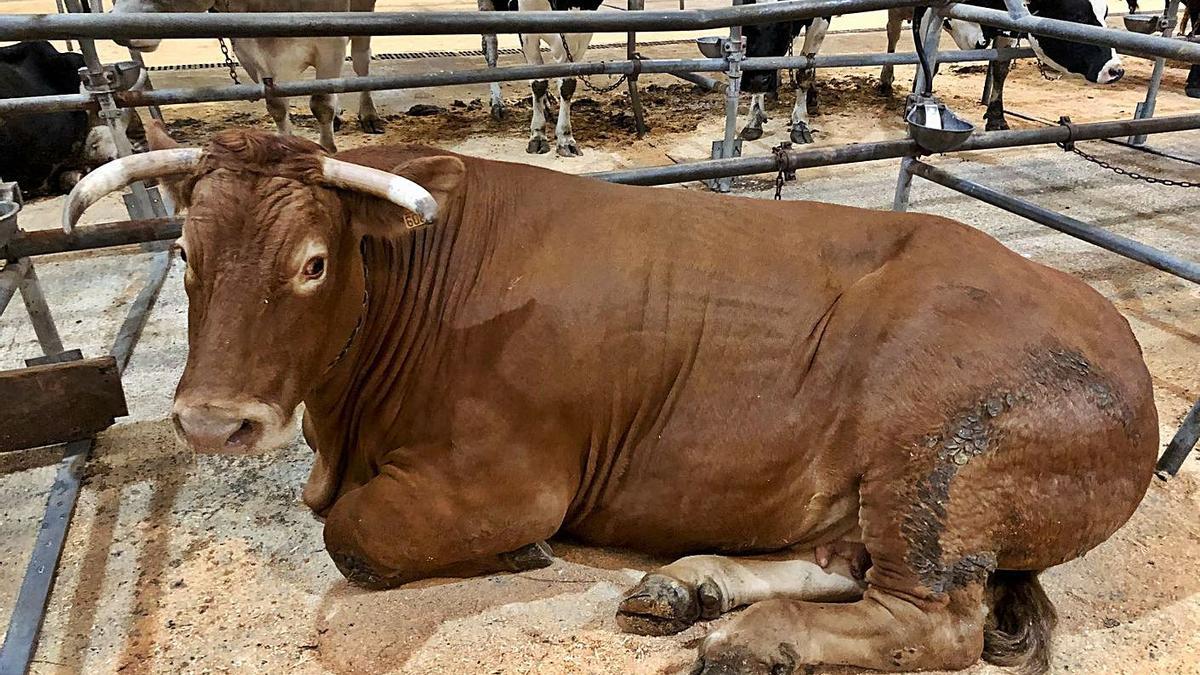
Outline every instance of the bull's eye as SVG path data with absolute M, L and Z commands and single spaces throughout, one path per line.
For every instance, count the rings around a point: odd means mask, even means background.
M 321 256 L 314 256 L 306 262 L 302 271 L 305 278 L 309 280 L 313 280 L 321 278 L 325 271 L 325 258 Z

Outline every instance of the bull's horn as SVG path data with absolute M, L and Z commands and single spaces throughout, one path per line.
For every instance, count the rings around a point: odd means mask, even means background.
M 186 173 L 194 169 L 201 159 L 202 150 L 194 148 L 174 148 L 131 155 L 108 162 L 87 174 L 71 191 L 64 206 L 62 221 L 63 231 L 70 233 L 85 210 L 105 196 L 137 181 Z
M 326 157 L 322 161 L 324 178 L 332 185 L 349 190 L 361 192 L 384 199 L 417 214 L 427 223 L 432 223 L 436 219 L 438 206 L 434 198 L 427 190 L 411 180 L 395 174 L 361 165 Z

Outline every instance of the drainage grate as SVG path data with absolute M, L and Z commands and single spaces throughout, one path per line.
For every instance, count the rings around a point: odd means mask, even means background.
M 372 54 L 372 61 L 415 60 L 431 58 L 475 57 L 481 58 L 485 55 L 482 50 L 440 51 L 407 52 L 395 52 Z M 158 72 L 215 69 L 222 69 L 228 67 L 223 63 L 206 63 L 148 66 L 146 70 Z M 695 43 L 692 39 L 669 40 L 638 42 L 637 47 L 669 46 Z M 590 45 L 589 50 L 600 50 L 626 48 L 626 42 Z M 521 55 L 523 50 L 515 48 L 504 48 L 497 51 L 501 55 Z M 549 49 L 543 48 L 542 52 L 547 53 Z M 351 58 L 347 57 L 346 61 L 350 62 Z M 234 65 L 241 66 L 236 61 Z

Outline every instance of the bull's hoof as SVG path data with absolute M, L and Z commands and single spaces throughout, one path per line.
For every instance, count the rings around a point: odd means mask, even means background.
M 402 585 L 406 581 L 401 578 L 385 576 L 373 570 L 367 562 L 351 554 L 328 552 L 336 567 L 349 582 L 369 590 L 380 590 Z
M 383 134 L 385 131 L 385 126 L 383 122 L 377 114 L 360 115 L 358 119 L 360 129 L 364 132 L 370 134 Z
M 500 558 L 506 563 L 511 571 L 518 572 L 544 568 L 553 564 L 553 551 L 545 541 L 528 545 L 510 552 L 501 554 Z
M 808 144 L 813 142 L 813 137 L 811 129 L 806 124 L 798 123 L 791 128 L 790 139 L 793 144 Z
M 985 131 L 996 131 L 1009 130 L 1009 125 L 1005 119 L 994 120 L 992 119 L 987 119 L 985 127 Z
M 583 154 L 575 143 L 569 143 L 565 144 L 557 145 L 557 155 L 564 157 L 577 157 Z
M 739 134 L 742 139 L 752 141 L 760 139 L 763 135 L 763 131 L 762 127 L 755 127 L 747 126 Z
M 646 575 L 636 587 L 627 593 L 619 605 L 615 620 L 623 631 L 636 634 L 658 636 L 672 635 L 686 629 L 701 619 L 711 619 L 719 616 L 722 603 L 720 589 L 712 582 L 708 580 L 695 589 L 677 579 L 661 574 L 651 573 Z
M 544 154 L 549 152 L 550 146 L 547 139 L 543 138 L 535 138 L 529 140 L 527 147 L 526 152 L 530 154 Z
M 490 114 L 492 120 L 496 122 L 500 122 L 504 119 L 505 111 L 503 104 L 499 103 L 492 103 Z
M 796 667 L 783 663 L 768 666 L 749 656 L 739 653 L 724 654 L 714 660 L 702 658 L 697 660 L 688 675 L 791 675 L 796 672 Z

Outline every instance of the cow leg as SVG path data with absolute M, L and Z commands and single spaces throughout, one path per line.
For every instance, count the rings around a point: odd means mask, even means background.
M 288 103 L 286 98 L 267 96 L 265 99 L 266 106 L 270 115 L 276 124 L 279 133 L 286 135 L 292 135 L 294 132 L 288 112 Z
M 570 106 L 577 82 L 575 78 L 562 78 L 557 81 L 559 96 L 559 106 L 556 133 L 557 154 L 564 157 L 580 156 L 582 155 L 573 136 L 570 117 Z
M 504 116 L 504 109 L 501 86 L 497 81 L 489 84 L 491 116 L 494 121 L 501 121 Z M 482 45 L 486 63 L 488 68 L 496 68 L 498 61 L 498 42 L 496 34 L 482 35 Z
M 912 10 L 890 9 L 888 14 L 887 31 L 887 53 L 894 53 L 902 32 L 902 24 L 905 12 Z M 880 92 L 889 96 L 893 92 L 894 74 L 893 65 L 884 65 L 881 70 L 880 83 Z
M 358 119 L 360 127 L 364 132 L 372 134 L 384 134 L 384 125 L 377 112 L 370 91 L 362 91 L 359 97 Z M 364 77 L 369 75 L 371 54 L 370 43 L 370 36 L 351 37 L 351 55 L 354 72 L 359 76 Z
M 811 143 L 813 139 L 808 119 L 809 112 L 816 113 L 817 109 L 815 82 L 815 68 L 806 68 L 795 77 L 796 97 L 791 119 L 791 141 L 798 144 Z M 807 56 L 815 56 L 821 47 L 830 23 L 829 18 L 814 18 L 805 31 L 803 53 Z
M 504 479 L 501 488 L 480 489 L 481 476 L 457 466 L 452 449 L 420 448 L 407 455 L 402 465 L 385 464 L 373 479 L 340 495 L 326 514 L 324 539 L 327 551 L 339 570 L 353 583 L 371 588 L 389 587 L 432 576 L 461 577 L 507 571 L 520 571 L 548 566 L 553 560 L 544 541 L 558 529 L 569 504 L 569 489 L 547 491 L 547 482 Z M 507 467 L 476 467 L 486 474 L 501 475 Z M 426 458 L 428 463 L 413 463 L 412 457 Z
M 548 80 L 533 80 L 531 84 L 532 96 L 532 117 L 530 129 L 530 137 L 527 147 L 527 153 L 534 154 L 543 154 L 549 152 L 550 147 L 545 133 L 546 121 L 546 100 L 548 89 Z M 527 62 L 532 65 L 541 65 L 543 61 L 540 51 L 540 36 L 521 35 L 523 51 Z
M 765 110 L 765 94 L 759 93 L 753 95 L 752 98 L 747 125 L 741 130 L 740 137 L 746 140 L 756 140 L 762 137 L 763 133 L 763 125 L 768 119 Z
M 832 557 L 823 568 L 812 550 L 793 560 L 757 560 L 708 555 L 686 557 L 644 576 L 637 586 L 626 594 L 619 606 L 616 621 L 625 632 L 652 635 L 674 634 L 703 619 L 713 619 L 734 609 L 773 598 L 787 598 L 831 602 L 858 600 L 866 587 L 860 580 L 862 571 L 856 569 L 857 561 Z
M 318 94 L 310 97 L 310 108 L 318 124 L 320 135 L 320 145 L 330 153 L 337 152 L 334 137 L 334 121 L 336 113 L 337 98 L 335 94 Z M 345 57 L 344 43 L 340 49 L 331 49 L 326 53 L 322 53 L 316 69 L 316 78 L 321 79 L 332 79 L 340 76 Z
M 1011 68 L 1011 60 L 1007 61 L 994 61 L 990 63 L 992 83 L 986 107 L 985 118 L 985 127 L 987 131 L 1004 130 L 1009 128 L 1004 115 L 1003 90 L 1005 80 Z M 1000 37 L 994 42 L 997 49 L 1010 47 L 1015 43 L 1011 38 Z
M 906 596 L 886 592 L 871 586 L 859 601 L 847 604 L 831 604 L 778 598 L 755 604 L 724 627 L 713 632 L 700 644 L 699 661 L 691 672 L 707 675 L 759 674 L 782 675 L 800 671 L 802 665 L 843 665 L 887 671 L 958 670 L 976 663 L 983 649 L 983 583 L 952 593 L 944 603 L 917 602 Z

